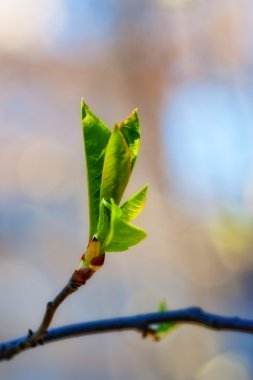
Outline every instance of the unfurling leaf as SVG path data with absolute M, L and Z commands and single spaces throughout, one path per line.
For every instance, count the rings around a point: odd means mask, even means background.
M 177 327 L 177 323 L 175 322 L 164 322 L 156 325 L 154 329 L 155 337 L 156 340 L 160 340 L 163 338 L 173 330 L 174 330 L 175 327 Z M 162 300 L 160 303 L 158 311 L 160 312 L 164 312 L 168 311 L 168 309 L 167 304 L 165 300 Z
M 136 108 L 125 120 L 117 125 L 124 137 L 129 148 L 130 152 L 130 159 L 131 171 L 132 171 L 138 155 L 140 143 L 140 129 L 138 116 Z
M 122 134 L 119 129 L 115 127 L 112 133 L 108 143 L 105 155 L 104 164 L 102 174 L 101 186 L 100 195 L 100 199 L 104 199 L 108 202 L 112 197 L 116 203 L 119 204 L 131 174 L 130 163 L 130 151 L 128 146 Z
M 90 228 L 89 237 L 91 240 L 96 231 L 99 215 L 100 193 L 100 189 L 103 165 L 105 152 L 111 133 L 108 127 L 95 115 L 91 111 L 82 99 L 81 106 L 81 115 L 83 130 L 86 158 L 87 176 L 89 199 Z
M 121 207 L 122 212 L 123 216 L 126 221 L 130 221 L 136 218 L 142 210 L 145 204 L 147 190 L 148 188 L 146 184 L 145 186 L 126 201 Z
M 115 204 L 112 198 L 111 200 L 111 208 L 110 227 L 108 235 L 103 245 L 104 250 L 108 252 L 119 252 L 127 250 L 131 246 L 135 245 L 146 237 L 146 232 L 143 230 L 129 223 L 125 220 L 121 210 L 119 206 Z
M 111 208 L 109 203 L 104 200 L 106 199 L 103 198 L 100 203 L 99 216 L 99 220 L 97 229 L 96 238 L 101 244 L 103 246 L 105 240 L 109 232 L 110 226 L 110 222 Z

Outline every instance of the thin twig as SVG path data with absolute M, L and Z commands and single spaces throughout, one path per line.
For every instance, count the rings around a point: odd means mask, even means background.
M 79 336 L 125 330 L 137 330 L 145 337 L 147 332 L 152 333 L 155 324 L 167 322 L 175 322 L 179 324 L 194 324 L 216 330 L 232 331 L 236 332 L 253 334 L 253 320 L 249 320 L 236 317 L 232 317 L 222 316 L 206 312 L 197 307 L 192 307 L 173 311 L 163 312 L 144 314 L 132 316 L 94 321 L 81 323 L 50 329 L 44 337 L 43 342 L 45 344 L 56 341 Z M 22 337 L 17 339 L 0 344 L 0 360 L 6 360 L 23 351 L 33 347 L 31 344 L 27 344 L 27 337 Z
M 76 291 L 79 287 L 80 285 L 75 282 L 71 278 L 68 283 L 60 292 L 55 298 L 55 299 L 47 304 L 46 310 L 41 323 L 37 331 L 33 333 L 30 331 L 29 336 L 30 334 L 29 341 L 31 343 L 35 343 L 44 338 L 51 323 L 55 313 L 60 304 L 70 295 Z
M 15 344 L 8 345 L 8 350 L 5 344 L 0 345 L 0 360 L 6 359 L 10 359 L 17 354 L 27 349 L 35 347 L 38 345 L 43 345 L 45 342 L 45 336 L 47 335 L 48 329 L 51 323 L 55 313 L 57 309 L 64 300 L 70 295 L 78 290 L 80 286 L 84 285 L 87 281 L 96 271 L 86 268 L 80 268 L 73 273 L 67 284 L 52 301 L 48 302 L 46 308 L 42 321 L 38 329 L 34 332 L 30 329 L 28 330 L 28 334 L 24 337 L 15 341 Z

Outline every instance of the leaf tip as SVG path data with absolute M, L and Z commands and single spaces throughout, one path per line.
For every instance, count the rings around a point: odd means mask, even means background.
M 144 193 L 145 192 L 146 193 L 149 187 L 149 184 L 145 184 L 142 189 Z
M 139 118 L 138 115 L 138 108 L 134 108 L 131 114 L 132 115 L 138 119 Z
M 87 108 L 86 102 L 85 104 L 83 97 L 81 100 L 81 120 L 84 120 L 87 114 L 88 106 Z

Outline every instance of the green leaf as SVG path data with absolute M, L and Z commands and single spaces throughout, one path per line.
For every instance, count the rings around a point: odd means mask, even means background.
M 88 185 L 89 203 L 90 225 L 89 237 L 91 240 L 96 231 L 99 217 L 100 189 L 104 160 L 105 152 L 111 133 L 107 126 L 95 115 L 91 111 L 82 99 L 81 106 L 81 115 L 83 130 L 84 141 L 86 157 L 87 177 Z
M 140 143 L 140 128 L 138 116 L 136 108 L 125 120 L 117 125 L 124 137 L 129 148 L 130 152 L 130 161 L 131 171 L 132 171 L 136 160 L 138 155 Z
M 131 246 L 135 245 L 145 238 L 147 235 L 145 231 L 129 223 L 125 220 L 123 216 L 122 211 L 119 206 L 116 205 L 113 199 L 111 199 L 111 209 L 110 228 L 109 233 L 104 243 L 103 247 L 104 251 L 111 252 L 119 252 L 127 250 Z
M 121 207 L 122 212 L 123 216 L 126 221 L 130 221 L 136 218 L 142 210 L 144 207 L 146 199 L 146 195 L 148 187 L 146 184 L 145 186 L 126 201 Z
M 102 246 L 109 232 L 110 226 L 110 219 L 111 209 L 111 205 L 107 202 L 103 198 L 100 203 L 99 215 L 99 219 L 96 236 L 97 240 L 100 241 L 100 242 Z
M 177 325 L 177 323 L 173 322 L 163 322 L 165 323 L 160 323 L 155 327 L 154 331 L 157 339 L 159 340 L 163 338 L 174 329 Z M 167 304 L 165 300 L 162 300 L 160 303 L 158 311 L 160 312 L 164 312 L 168 311 L 168 309 Z
M 165 299 L 162 299 L 160 302 L 158 309 L 159 312 L 164 312 L 168 311 L 168 308 L 167 303 Z
M 105 155 L 103 170 L 102 175 L 100 195 L 100 200 L 104 198 L 108 202 L 112 197 L 116 203 L 119 204 L 126 186 L 128 182 L 131 172 L 130 165 L 130 151 L 124 138 L 122 134 L 117 126 L 115 126 L 108 143 Z

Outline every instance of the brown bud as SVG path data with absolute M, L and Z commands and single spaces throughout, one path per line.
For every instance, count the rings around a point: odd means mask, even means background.
M 72 277 L 72 280 L 76 283 L 81 285 L 85 284 L 87 280 L 91 278 L 91 277 L 95 272 L 92 270 L 88 268 L 81 268 L 77 270 L 76 269 Z
M 92 257 L 91 264 L 93 266 L 102 266 L 104 262 L 105 256 L 105 254 L 101 254 L 97 256 L 93 258 Z

